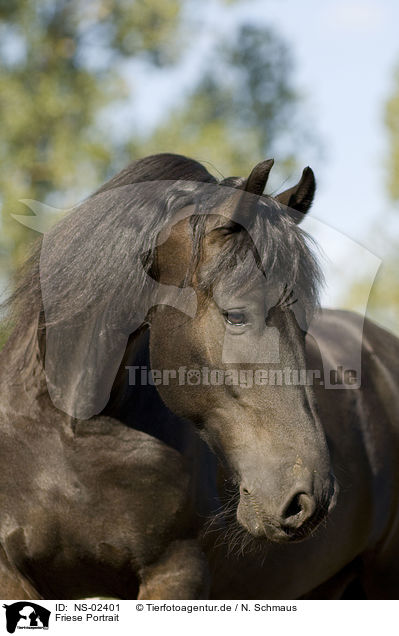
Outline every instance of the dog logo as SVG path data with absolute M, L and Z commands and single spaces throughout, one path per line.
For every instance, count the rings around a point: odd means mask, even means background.
M 5 604 L 3 606 L 6 611 L 6 623 L 7 631 L 12 634 L 14 633 L 16 629 L 48 629 L 49 619 L 51 612 L 47 609 L 35 603 L 30 602 L 20 601 L 9 605 Z

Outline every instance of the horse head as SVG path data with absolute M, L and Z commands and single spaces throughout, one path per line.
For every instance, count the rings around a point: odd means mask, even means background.
M 219 183 L 197 162 L 174 155 L 160 155 L 139 161 L 107 184 L 55 227 L 43 241 L 40 258 L 40 283 L 46 334 L 45 359 L 48 390 L 54 404 L 76 419 L 88 419 L 106 407 L 116 376 L 125 372 L 127 342 L 144 324 L 149 325 L 151 364 L 160 396 L 170 411 L 195 423 L 201 435 L 220 458 L 240 491 L 236 519 L 253 535 L 277 541 L 296 540 L 310 535 L 334 504 L 336 490 L 324 433 L 318 417 L 313 390 L 306 381 L 297 381 L 306 374 L 305 339 L 307 326 L 317 305 L 317 290 L 320 274 L 305 234 L 297 225 L 312 203 L 316 185 L 312 171 L 307 167 L 297 185 L 274 198 L 262 194 L 273 162 L 265 161 L 255 167 L 248 178 L 229 178 Z
M 201 435 L 220 458 L 237 485 L 239 497 L 236 515 L 239 523 L 253 535 L 279 542 L 303 539 L 316 528 L 334 504 L 336 489 L 324 433 L 319 419 L 313 390 L 307 381 L 305 350 L 306 329 L 317 303 L 317 286 L 320 276 L 306 236 L 297 225 L 312 204 L 316 182 L 310 168 L 306 168 L 298 184 L 275 198 L 262 195 L 273 161 L 266 161 L 255 167 L 248 179 L 228 179 L 218 186 L 206 184 L 190 203 L 182 208 L 169 229 L 159 240 L 149 273 L 162 284 L 195 289 L 198 307 L 193 317 L 166 303 L 153 308 L 150 317 L 151 368 L 162 371 L 162 380 L 157 387 L 162 399 L 173 412 L 194 422 Z

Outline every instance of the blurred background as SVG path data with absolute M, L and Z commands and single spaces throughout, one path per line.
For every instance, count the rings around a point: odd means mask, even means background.
M 399 3 L 395 0 L 305 0 L 196 0 L 0 0 L 0 290 L 11 287 L 16 268 L 24 259 L 38 233 L 14 219 L 13 215 L 34 215 L 35 206 L 20 202 L 27 199 L 40 201 L 49 207 L 39 207 L 41 231 L 50 227 L 65 210 L 81 200 L 131 160 L 153 153 L 166 151 L 186 154 L 200 161 L 216 176 L 247 175 L 257 161 L 274 156 L 276 164 L 266 192 L 273 193 L 296 183 L 304 166 L 312 165 L 318 181 L 318 193 L 310 217 L 303 225 L 320 243 L 327 283 L 322 298 L 325 305 L 368 311 L 368 316 L 399 334 L 399 37 Z

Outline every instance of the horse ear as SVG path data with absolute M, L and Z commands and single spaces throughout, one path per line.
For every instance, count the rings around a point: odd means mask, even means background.
M 271 169 L 274 163 L 274 159 L 270 159 L 259 163 L 256 165 L 245 182 L 242 187 L 243 190 L 254 194 L 260 196 L 263 194 L 269 175 Z
M 254 167 L 247 179 L 237 178 L 237 177 L 226 179 L 222 182 L 222 185 L 227 185 L 243 192 L 240 197 L 238 202 L 233 209 L 232 221 L 245 226 L 252 222 L 254 211 L 254 206 L 257 202 L 258 198 L 262 196 L 272 167 L 274 163 L 274 159 L 270 159 L 259 163 Z
M 306 167 L 303 171 L 302 176 L 298 184 L 276 196 L 276 200 L 288 207 L 288 212 L 297 224 L 302 220 L 303 216 L 310 208 L 312 204 L 316 188 L 316 183 L 313 171 L 310 167 Z M 296 211 L 300 214 L 295 214 Z

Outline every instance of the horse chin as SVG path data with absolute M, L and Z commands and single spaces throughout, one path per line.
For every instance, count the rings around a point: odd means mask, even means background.
M 304 541 L 312 536 L 319 526 L 322 520 L 321 520 L 314 524 L 309 524 L 309 527 L 305 526 L 298 529 L 280 527 L 272 525 L 252 526 L 248 524 L 240 524 L 256 541 L 261 542 L 281 544 L 292 543 L 297 543 Z
M 250 534 L 253 539 L 261 543 L 274 543 L 278 544 L 295 543 L 303 541 L 309 537 L 311 533 L 307 533 L 306 531 L 294 531 L 290 529 L 286 529 L 275 526 L 262 526 L 262 528 L 252 527 L 246 524 L 245 525 L 241 524 L 244 529 Z

